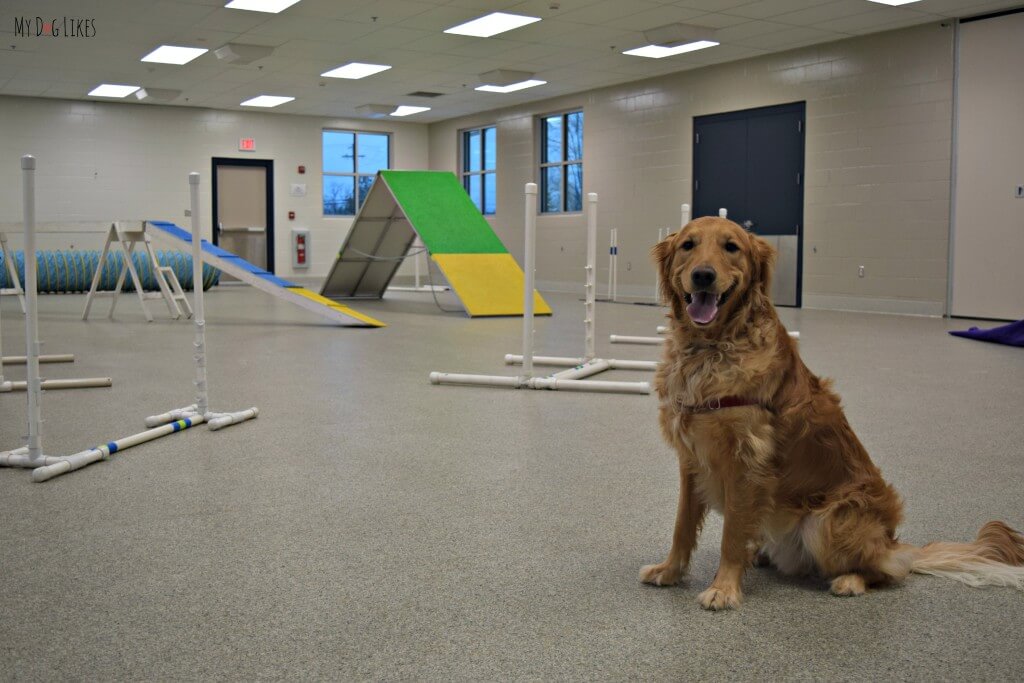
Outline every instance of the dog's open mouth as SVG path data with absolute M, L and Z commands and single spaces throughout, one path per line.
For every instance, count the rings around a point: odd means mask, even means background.
M 691 320 L 699 325 L 706 325 L 711 323 L 717 316 L 720 306 L 724 304 L 734 289 L 731 288 L 725 292 L 720 294 L 708 291 L 690 292 L 684 293 L 684 298 L 687 304 L 686 310 Z

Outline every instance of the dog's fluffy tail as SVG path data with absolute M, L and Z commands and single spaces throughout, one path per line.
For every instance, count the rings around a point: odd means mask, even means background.
M 927 574 L 953 579 L 974 587 L 993 585 L 1011 587 L 1024 591 L 1024 536 L 1004 523 L 996 520 L 983 525 L 974 543 L 934 542 L 921 547 L 902 545 L 892 553 L 892 562 L 909 561 L 909 570 L 914 573 Z

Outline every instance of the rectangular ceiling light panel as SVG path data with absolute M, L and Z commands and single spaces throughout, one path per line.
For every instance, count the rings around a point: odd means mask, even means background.
M 265 107 L 275 107 L 294 100 L 294 97 L 284 96 L 261 95 L 239 103 L 242 106 Z
M 301 0 L 232 0 L 225 5 L 226 8 L 271 13 L 279 13 L 284 10 L 300 1 Z
M 673 47 L 667 47 L 659 45 L 650 45 L 630 50 L 624 51 L 623 54 L 652 58 L 658 59 L 712 47 L 719 45 L 716 41 L 701 40 Z
M 124 98 L 138 90 L 140 86 L 128 85 L 106 84 L 101 84 L 88 93 L 88 96 L 118 98 Z
M 546 84 L 546 81 L 534 79 L 530 79 L 518 83 L 514 83 L 506 86 L 488 85 L 484 85 L 474 88 L 478 91 L 500 93 L 508 93 L 517 91 Z
M 147 62 L 180 65 L 186 64 L 209 51 L 205 48 L 200 48 L 166 45 L 162 45 L 145 56 L 140 61 Z
M 521 27 L 541 20 L 542 18 L 501 12 L 495 12 L 447 29 L 445 33 L 477 37 L 489 37 Z
M 430 107 L 400 105 L 389 115 L 393 116 L 400 117 L 419 113 L 430 110 Z
M 335 68 L 321 74 L 322 77 L 353 79 L 361 79 L 387 70 L 393 68 L 389 65 L 384 65 L 353 62 Z

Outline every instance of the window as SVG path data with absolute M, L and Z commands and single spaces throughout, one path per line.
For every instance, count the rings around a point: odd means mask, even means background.
M 541 212 L 576 212 L 582 210 L 583 172 L 582 168 L 583 136 L 583 111 L 578 111 L 561 114 L 546 116 L 541 119 Z
M 462 179 L 464 187 L 479 210 L 486 215 L 493 215 L 496 210 L 496 128 L 492 126 L 472 130 L 464 131 L 462 135 Z
M 377 171 L 389 168 L 390 154 L 390 136 L 386 133 L 372 133 L 332 130 L 324 130 L 322 139 L 323 175 L 323 215 L 353 216 L 358 211 L 373 182 Z

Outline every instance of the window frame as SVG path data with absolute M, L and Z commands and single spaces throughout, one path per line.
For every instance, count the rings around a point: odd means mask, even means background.
M 568 117 L 573 114 L 580 114 L 581 128 L 585 126 L 584 108 L 580 107 L 571 109 L 544 114 L 537 117 L 538 184 L 540 200 L 538 204 L 538 213 L 547 215 L 564 214 L 578 214 L 583 212 L 583 188 L 581 183 L 580 194 L 580 209 L 567 210 L 568 193 L 566 191 L 569 167 L 578 165 L 580 169 L 581 181 L 583 172 L 583 136 L 580 141 L 580 155 L 578 159 L 567 160 L 569 127 Z M 561 118 L 561 161 L 545 161 L 546 131 L 547 120 L 556 116 Z M 559 208 L 555 210 L 548 210 L 545 203 L 546 191 L 546 170 L 553 167 L 562 167 L 559 176 Z
M 321 163 L 320 168 L 321 182 L 320 195 L 321 215 L 323 219 L 343 218 L 354 218 L 359 212 L 362 206 L 360 199 L 359 180 L 360 176 L 366 176 L 375 177 L 375 174 L 360 173 L 358 168 L 359 148 L 359 136 L 367 134 L 385 136 L 387 143 L 387 166 L 385 170 L 392 169 L 394 160 L 393 143 L 393 131 L 364 130 L 323 127 L 321 131 Z M 324 133 L 348 133 L 353 135 L 353 172 L 325 171 L 324 146 Z M 336 177 L 349 177 L 353 178 L 354 213 L 325 213 L 323 196 L 325 180 L 327 176 Z
M 472 200 L 469 183 L 472 176 L 479 176 L 481 185 L 481 204 L 479 208 L 483 216 L 496 216 L 497 208 L 497 124 L 486 124 L 459 130 L 459 158 L 460 180 L 464 189 Z M 480 133 L 480 171 L 473 171 L 469 169 L 469 159 L 468 136 L 474 132 Z M 495 167 L 491 169 L 484 168 L 487 153 L 486 140 L 486 132 L 489 128 L 494 130 L 494 151 Z M 489 173 L 495 177 L 494 206 L 494 211 L 486 212 L 487 200 L 486 177 Z

